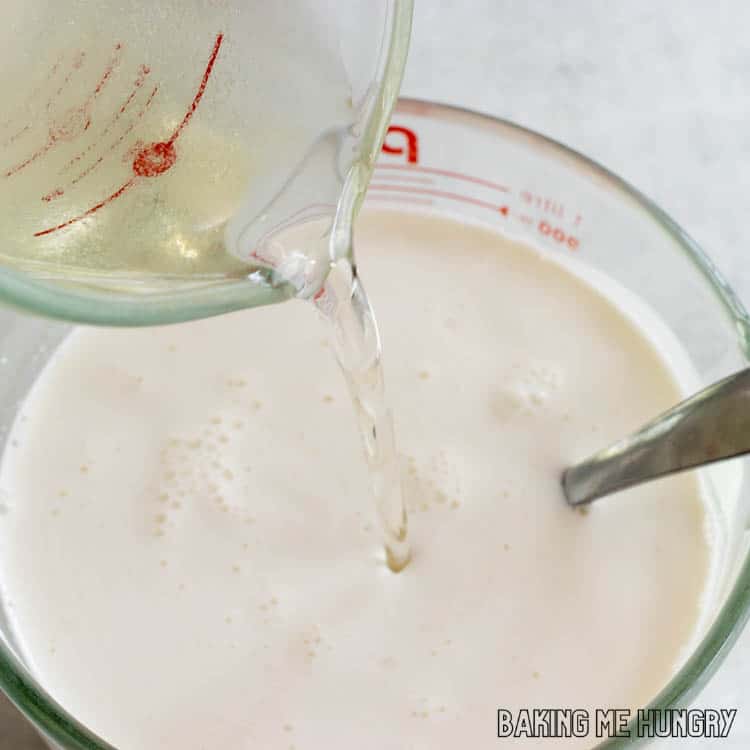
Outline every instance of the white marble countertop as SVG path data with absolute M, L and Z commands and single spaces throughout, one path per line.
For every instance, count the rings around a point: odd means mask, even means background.
M 561 0 L 527 3 L 504 0 L 417 0 L 412 49 L 403 88 L 403 94 L 456 104 L 513 120 L 553 137 L 598 160 L 649 195 L 688 231 L 708 252 L 744 300 L 750 305 L 750 255 L 747 251 L 743 216 L 750 200 L 750 46 L 746 42 L 746 31 L 750 26 L 750 4 L 745 0 L 681 0 L 629 0 L 622 2 L 595 0 Z M 729 740 L 684 740 L 688 747 L 736 749 L 750 747 L 750 628 L 702 695 L 699 705 L 740 709 Z M 44 747 L 0 699 L 0 750 L 40 750 Z

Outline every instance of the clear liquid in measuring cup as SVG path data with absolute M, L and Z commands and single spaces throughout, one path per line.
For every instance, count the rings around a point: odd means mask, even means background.
M 167 2 L 158 4 L 74 1 L 55 4 L 13 1 L 0 40 L 5 51 L 0 81 L 4 110 L 0 122 L 0 207 L 5 218 L 0 263 L 47 280 L 84 284 L 105 291 L 148 294 L 253 277 L 261 268 L 266 279 L 291 285 L 301 297 L 313 296 L 333 268 L 316 302 L 330 325 L 361 430 L 389 566 L 396 572 L 409 562 L 406 523 L 391 418 L 385 403 L 377 328 L 368 300 L 348 258 L 351 242 L 346 232 L 334 248 L 332 226 L 347 186 L 352 189 L 374 91 L 373 81 L 385 26 L 385 4 L 295 1 L 287 3 Z M 294 228 L 312 220 L 321 222 L 316 241 L 294 244 Z
M 348 17 L 337 2 L 238 3 L 225 0 L 157 3 L 76 0 L 54 3 L 13 1 L 4 9 L 4 30 L 0 30 L 2 115 L 0 119 L 0 208 L 4 217 L 0 263 L 43 277 L 139 292 L 247 277 L 249 267 L 264 266 L 264 249 L 288 224 L 316 217 L 333 218 L 348 173 L 360 157 L 363 121 L 373 89 L 363 70 L 373 76 L 384 26 L 362 35 L 369 11 L 361 3 Z

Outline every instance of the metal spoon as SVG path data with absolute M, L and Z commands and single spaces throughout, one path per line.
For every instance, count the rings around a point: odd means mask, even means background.
M 750 367 L 710 386 L 666 412 L 633 434 L 566 470 L 562 477 L 562 485 L 568 503 L 574 506 L 585 504 L 609 494 L 658 477 L 737 456 L 750 452 Z

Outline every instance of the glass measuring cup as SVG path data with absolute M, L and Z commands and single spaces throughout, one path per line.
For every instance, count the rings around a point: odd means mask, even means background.
M 0 213 L 4 220 L 0 252 L 0 300 L 48 316 L 93 323 L 143 325 L 191 319 L 315 293 L 325 279 L 330 261 L 350 254 L 349 230 L 365 189 L 400 84 L 410 29 L 412 1 L 293 0 L 284 4 L 213 0 L 156 3 L 72 0 L 58 3 L 13 1 L 6 4 L 0 38 L 0 97 Z M 308 220 L 323 218 L 329 228 L 306 257 L 283 243 L 284 230 Z
M 694 391 L 749 365 L 750 357 L 750 318 L 742 304 L 697 244 L 654 203 L 604 168 L 560 144 L 512 124 L 475 113 L 428 102 L 400 99 L 368 192 L 366 204 L 447 214 L 496 227 L 500 231 L 555 253 L 562 253 L 586 267 L 588 278 L 611 279 L 661 319 L 679 341 L 688 358 L 678 366 L 692 375 Z M 698 475 L 715 514 L 710 532 L 720 549 L 698 639 L 692 643 L 679 669 L 646 708 L 661 710 L 687 706 L 694 700 L 729 653 L 750 616 L 750 505 L 749 458 L 742 458 L 726 464 L 700 469 Z M 629 726 L 630 736 L 605 740 L 596 745 L 597 750 L 631 747 L 642 743 L 636 721 Z
M 675 224 L 648 200 L 597 165 L 547 139 L 516 126 L 479 115 L 426 102 L 402 101 L 397 108 L 364 206 L 435 212 L 493 225 L 554 252 L 560 252 L 613 279 L 648 305 L 681 342 L 698 384 L 707 383 L 748 364 L 748 315 L 699 249 Z M 702 477 L 718 511 L 716 532 L 725 542 L 726 554 L 717 567 L 715 593 L 708 605 L 702 636 L 682 666 L 652 705 L 661 709 L 691 702 L 729 650 L 750 613 L 750 565 L 745 528 L 750 489 L 746 477 L 746 458 L 733 464 L 704 471 Z M 61 323 L 0 313 L 0 423 L 7 427 L 34 378 L 69 328 Z M 41 730 L 60 747 L 102 749 L 109 747 L 74 720 L 36 682 L 20 651 L 15 651 L 12 631 L 3 623 L 4 643 L 0 643 L 0 686 Z M 607 747 L 626 746 L 636 739 L 612 741 Z

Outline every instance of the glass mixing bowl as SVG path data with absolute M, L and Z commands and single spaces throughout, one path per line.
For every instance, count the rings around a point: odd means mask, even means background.
M 680 342 L 697 388 L 746 366 L 749 352 L 750 324 L 747 313 L 703 252 L 670 218 L 644 196 L 599 165 L 553 141 L 515 125 L 467 111 L 422 101 L 401 100 L 396 110 L 364 205 L 441 213 L 486 224 L 555 253 L 571 255 L 591 271 L 607 275 L 654 313 Z M 701 638 L 650 708 L 681 707 L 691 702 L 730 650 L 750 613 L 750 561 L 746 529 L 750 499 L 746 458 L 700 471 L 706 492 L 716 507 L 722 549 L 716 594 L 712 599 Z M 4 440 L 19 405 L 41 368 L 70 328 L 64 324 L 4 311 L 0 313 L 0 420 Z M 36 682 L 15 644 L 7 619 L 0 610 L 0 687 L 45 737 L 61 748 L 100 750 L 110 747 L 67 714 Z M 630 747 L 640 741 L 634 737 L 605 741 L 600 748 Z

